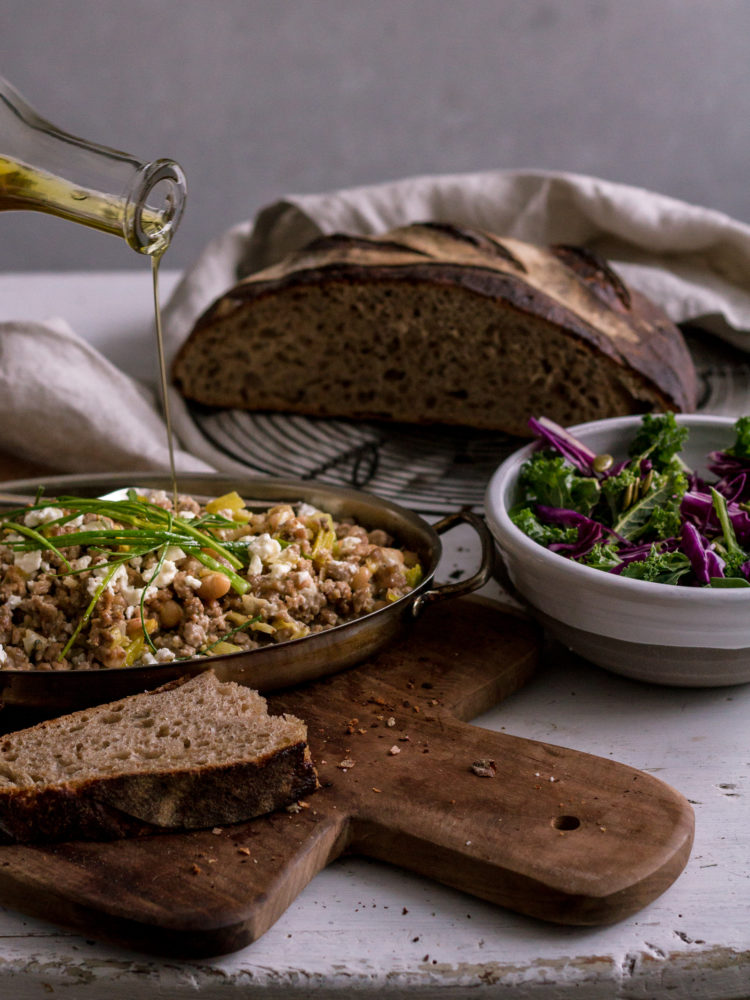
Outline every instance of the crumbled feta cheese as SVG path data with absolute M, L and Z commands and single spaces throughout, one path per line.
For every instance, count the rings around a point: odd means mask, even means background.
M 194 590 L 197 590 L 201 587 L 202 581 L 198 578 L 190 574 L 186 574 L 184 579 L 187 586 Z
M 248 542 L 248 551 L 251 557 L 257 555 L 264 563 L 268 564 L 274 561 L 278 557 L 282 550 L 281 544 L 278 540 L 273 538 L 267 533 L 263 533 L 257 536 L 251 536 Z
M 338 543 L 339 549 L 342 554 L 349 554 L 355 550 L 360 546 L 362 540 L 358 537 L 354 535 L 349 535 L 339 540 Z
M 153 588 L 162 588 L 166 587 L 173 582 L 179 570 L 177 563 L 186 558 L 186 553 L 178 546 L 168 546 L 165 552 L 164 559 L 157 575 L 149 581 Z
M 0 644 L 0 668 L 6 664 L 8 660 L 8 656 L 2 644 Z
M 7 607 L 11 609 L 15 609 L 21 602 L 23 598 L 19 595 L 13 594 L 7 598 L 6 603 Z
M 30 576 L 37 572 L 40 568 L 42 560 L 42 555 L 41 550 L 33 550 L 26 552 L 15 552 L 13 557 L 14 563 L 21 571 Z
M 36 510 L 31 510 L 26 513 L 24 517 L 24 523 L 28 526 L 33 527 L 56 520 L 62 516 L 61 512 L 58 508 L 52 507 L 46 507 Z
M 317 508 L 307 503 L 303 502 L 298 505 L 297 515 L 300 519 L 307 517 L 314 516 L 320 513 Z
M 298 572 L 295 577 L 296 583 L 299 588 L 306 588 L 315 587 L 315 582 L 309 570 L 305 569 Z
M 298 545 L 290 545 L 282 550 L 274 562 L 286 562 L 292 565 L 296 565 L 301 559 Z
M 291 571 L 293 567 L 291 562 L 279 560 L 272 565 L 270 569 L 270 575 L 274 578 L 281 578 Z
M 100 585 L 109 572 L 111 568 L 107 562 L 96 565 L 93 569 L 91 575 L 87 581 L 87 591 L 92 597 Z M 117 568 L 104 589 L 105 590 L 114 592 L 118 587 L 127 586 L 128 582 L 127 573 L 125 566 L 121 564 Z
M 167 586 L 173 581 L 177 574 L 178 568 L 175 562 L 170 559 L 165 558 L 157 575 L 149 581 L 155 588 L 162 588 Z
M 71 570 L 77 571 L 87 569 L 91 563 L 91 555 L 84 555 L 76 559 L 70 561 Z
M 131 618 L 135 608 L 139 606 L 144 592 L 144 588 L 135 587 L 126 582 L 120 582 L 119 591 L 122 595 L 127 605 L 127 612 L 131 613 L 127 616 Z M 154 592 L 156 588 L 149 588 Z
M 169 649 L 157 649 L 155 657 L 149 648 L 142 654 L 138 662 L 145 666 L 153 666 L 154 663 L 171 663 L 175 658 L 175 654 Z

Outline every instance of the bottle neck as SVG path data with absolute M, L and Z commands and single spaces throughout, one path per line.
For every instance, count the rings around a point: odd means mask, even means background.
M 0 77 L 0 209 L 40 211 L 120 236 L 137 252 L 160 256 L 166 249 L 180 221 L 184 209 L 186 186 L 183 170 L 174 161 L 163 159 L 144 164 L 128 154 L 83 140 L 63 132 L 40 117 L 8 83 Z

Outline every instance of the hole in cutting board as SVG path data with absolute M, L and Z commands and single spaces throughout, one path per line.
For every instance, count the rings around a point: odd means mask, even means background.
M 577 817 L 569 815 L 556 816 L 552 821 L 552 826 L 556 829 L 566 831 L 574 830 L 580 827 L 581 822 Z

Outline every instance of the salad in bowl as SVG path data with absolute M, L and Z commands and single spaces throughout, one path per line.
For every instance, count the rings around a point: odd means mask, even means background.
M 531 421 L 537 439 L 514 453 L 495 472 L 486 491 L 485 511 L 509 585 L 554 638 L 596 664 L 640 680 L 694 686 L 725 685 L 750 681 L 750 418 L 665 413 L 614 418 L 563 428 L 542 416 Z

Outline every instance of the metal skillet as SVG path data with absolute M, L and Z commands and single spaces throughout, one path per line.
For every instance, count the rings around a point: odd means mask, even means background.
M 381 528 L 394 537 L 400 545 L 417 553 L 425 575 L 416 589 L 394 603 L 356 619 L 312 635 L 247 651 L 147 666 L 91 670 L 29 671 L 0 669 L 0 698 L 2 705 L 45 713 L 67 711 L 102 703 L 163 684 L 178 677 L 213 669 L 221 679 L 237 681 L 264 692 L 296 685 L 331 674 L 367 659 L 403 632 L 428 604 L 474 592 L 490 579 L 494 562 L 494 542 L 482 518 L 470 511 L 458 511 L 431 525 L 412 511 L 368 493 L 303 481 L 248 479 L 212 474 L 188 474 L 179 476 L 179 491 L 200 499 L 214 497 L 236 489 L 251 508 L 264 509 L 279 503 L 306 502 L 332 514 L 338 520 L 350 518 L 369 529 Z M 16 481 L 0 485 L 0 509 L 35 501 L 40 487 L 49 498 L 60 495 L 101 496 L 124 487 L 171 490 L 171 480 L 163 474 L 130 473 L 56 477 Z M 470 525 L 481 539 L 481 564 L 475 573 L 462 581 L 439 584 L 433 579 L 442 553 L 441 535 L 461 522 Z

